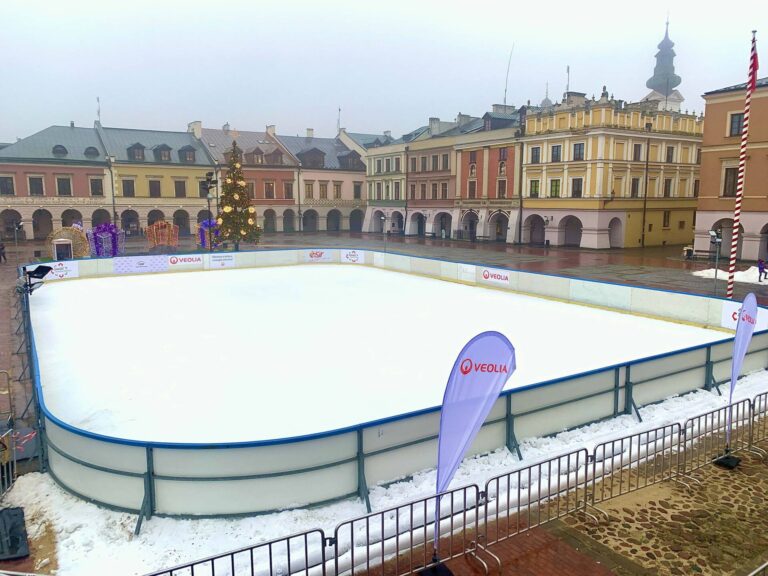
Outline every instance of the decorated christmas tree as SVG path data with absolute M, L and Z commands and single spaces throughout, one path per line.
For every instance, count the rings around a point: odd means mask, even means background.
M 232 242 L 238 251 L 240 242 L 247 242 L 258 243 L 262 230 L 257 226 L 255 208 L 250 205 L 242 169 L 242 152 L 234 141 L 232 147 L 228 152 L 228 168 L 223 181 L 222 193 L 217 221 L 219 232 L 219 242 Z

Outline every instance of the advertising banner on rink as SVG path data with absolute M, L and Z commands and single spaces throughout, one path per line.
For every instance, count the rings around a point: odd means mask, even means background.
M 235 255 L 226 253 L 210 253 L 209 258 L 209 269 L 231 268 L 235 267 Z
M 438 442 L 438 457 L 436 493 L 439 494 L 447 489 L 464 456 L 491 410 L 505 384 L 516 368 L 515 350 L 509 340 L 500 332 L 488 331 L 477 335 L 466 344 L 458 355 L 449 376 L 442 404 Z M 435 534 L 439 529 L 439 501 L 436 505 L 436 515 Z
M 359 250 L 340 250 L 340 262 L 343 263 L 360 264 L 364 263 L 364 252 Z
M 168 256 L 168 267 L 169 271 L 182 270 L 199 269 L 203 269 L 203 256 L 200 254 L 190 254 L 186 255 L 172 255 Z
M 44 281 L 56 280 L 79 277 L 79 265 L 78 261 L 56 261 L 46 265 L 51 266 L 52 270 L 45 276 Z M 26 269 L 30 272 L 35 269 L 30 267 Z
M 328 262 L 332 262 L 332 256 L 330 250 L 320 249 L 315 250 L 310 250 L 305 253 L 305 262 L 322 263 Z
M 731 404 L 734 390 L 742 367 L 743 361 L 749 346 L 757 321 L 757 315 L 758 311 L 757 306 L 756 299 L 753 293 L 749 293 L 745 298 L 738 315 L 738 320 L 734 342 L 734 346 L 729 397 L 729 404 Z M 729 409 L 726 437 L 726 446 L 730 446 L 731 420 L 731 415 Z
M 480 268 L 480 277 L 482 282 L 496 285 L 509 286 L 510 282 L 510 273 L 508 270 L 493 268 L 484 268 Z
M 168 258 L 166 255 L 150 255 L 146 256 L 138 256 L 118 257 L 113 259 L 113 269 L 115 274 L 129 274 L 152 273 L 167 272 L 169 267 Z

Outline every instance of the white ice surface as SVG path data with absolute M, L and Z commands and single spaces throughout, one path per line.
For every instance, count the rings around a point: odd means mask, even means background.
M 106 574 L 137 575 L 319 527 L 329 535 L 340 522 L 365 514 L 365 506 L 358 500 L 351 500 L 320 508 L 288 511 L 238 520 L 180 520 L 155 517 L 144 523 L 139 537 L 131 536 L 137 516 L 106 510 L 73 497 L 58 487 L 47 474 L 34 473 L 20 477 L 2 504 L 24 507 L 28 532 L 33 537 L 47 524 L 55 532 L 59 568 L 57 576 L 102 576 Z M 596 444 L 675 422 L 683 423 L 685 419 L 727 405 L 727 399 L 714 392 L 699 391 L 639 409 L 643 423 L 630 416 L 623 416 L 565 432 L 552 437 L 527 439 L 520 445 L 524 459 L 522 463 L 505 449 L 464 460 L 450 487 L 455 488 L 475 483 L 482 487 L 488 479 L 582 447 L 592 450 Z M 370 498 L 374 510 L 382 510 L 434 494 L 436 477 L 434 468 L 416 474 L 410 480 L 372 488 Z M 752 397 L 768 390 L 768 372 L 758 372 L 740 380 L 734 394 L 734 401 Z
M 516 348 L 517 368 L 506 388 L 517 387 L 720 339 L 728 334 L 685 325 L 360 266 L 307 265 L 275 268 L 89 279 L 48 284 L 32 296 L 32 316 L 46 406 L 55 416 L 72 425 L 105 435 L 160 442 L 235 442 L 299 436 L 331 430 L 439 405 L 450 369 L 463 344 L 479 332 L 495 329 L 505 334 Z

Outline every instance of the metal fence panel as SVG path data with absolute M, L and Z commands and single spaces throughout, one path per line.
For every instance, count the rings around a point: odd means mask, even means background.
M 436 541 L 440 560 L 444 561 L 464 555 L 476 537 L 478 529 L 478 517 L 479 489 L 475 484 L 425 498 L 341 523 L 337 527 L 334 534 L 336 553 L 332 566 L 328 566 L 326 573 L 338 576 L 350 574 L 375 574 L 379 576 L 403 576 L 414 573 L 422 568 L 437 565 L 432 556 Z M 438 501 L 440 522 L 435 538 L 435 511 Z
M 730 451 L 735 452 L 749 447 L 750 439 L 752 412 L 750 400 L 746 399 L 686 420 L 682 430 L 684 435 L 684 460 L 682 464 L 681 473 L 688 473 L 710 464 L 713 460 L 724 454 L 726 443 L 726 431 L 729 421 L 733 422 L 730 443 Z
M 621 438 L 605 442 L 596 446 L 592 455 L 592 490 L 590 502 L 594 504 L 673 478 L 678 474 L 682 444 L 680 443 L 681 427 L 678 422 Z
M 759 443 L 768 440 L 768 391 L 756 396 L 752 402 L 753 415 L 752 426 L 752 443 Z
M 15 480 L 16 474 L 15 439 L 13 429 L 9 429 L 0 436 L 0 499 L 11 488 Z
M 323 574 L 326 558 L 326 540 L 322 530 L 318 529 L 267 542 L 180 565 L 153 573 L 146 576 L 273 576 L 296 575 L 314 576 Z
M 485 486 L 487 502 L 484 508 L 486 546 L 490 545 L 584 508 L 587 501 L 588 457 L 587 450 L 582 448 L 508 473 L 488 480 Z

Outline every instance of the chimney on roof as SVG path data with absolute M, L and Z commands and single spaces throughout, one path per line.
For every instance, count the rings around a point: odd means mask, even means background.
M 75 126 L 75 125 L 74 121 L 70 121 L 70 128 L 74 128 Z
M 468 122 L 473 118 L 469 115 L 460 113 L 457 116 L 456 121 L 458 125 L 458 126 L 462 126 Z
M 266 133 L 271 136 L 275 136 L 276 132 L 276 126 L 274 125 L 267 125 L 266 128 Z
M 223 125 L 222 129 L 225 133 L 229 133 L 230 129 L 230 125 L 228 122 Z
M 391 138 L 391 131 L 389 130 L 387 130 L 383 132 L 384 136 L 388 139 Z
M 429 117 L 429 130 L 432 135 L 438 134 L 440 129 L 440 118 L 436 117 Z
M 313 138 L 314 136 L 314 129 L 312 128 L 307 128 L 306 131 L 306 138 Z
M 495 114 L 514 114 L 516 110 L 514 105 L 496 104 L 492 104 L 492 112 Z
M 189 123 L 188 124 L 188 132 L 194 134 L 195 138 L 200 139 L 202 135 L 202 121 L 194 121 Z

